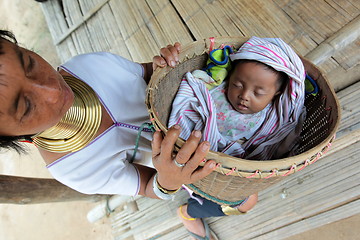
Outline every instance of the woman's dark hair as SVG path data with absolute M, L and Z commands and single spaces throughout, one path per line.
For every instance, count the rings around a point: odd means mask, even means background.
M 277 74 L 278 78 L 277 79 L 279 90 L 282 94 L 283 93 L 285 89 L 289 79 L 288 75 L 284 72 L 278 71 L 272 67 L 261 62 L 255 60 L 241 59 L 239 60 L 235 60 L 232 65 L 232 71 L 235 69 L 238 64 L 248 63 L 250 62 L 258 64 L 262 66 L 267 70 L 269 70 L 276 74 Z M 229 76 L 232 74 L 230 73 L 228 76 Z
M 32 142 L 32 140 L 30 136 L 14 136 L 16 137 L 10 136 L 0 136 L 0 149 L 12 149 L 19 153 L 24 153 L 25 151 L 24 147 L 21 144 L 20 146 L 20 142 Z
M 0 136 L 0 148 L 14 149 L 18 152 L 22 152 L 24 151 L 23 147 L 19 144 L 19 141 L 26 140 L 30 140 L 32 139 L 28 136 Z M 5 54 L 2 50 L 3 45 L 2 45 L 4 41 L 9 41 L 17 45 L 17 41 L 14 34 L 12 32 L 4 30 L 0 30 L 0 54 Z M 0 123 L 3 124 L 5 123 Z
M 18 43 L 15 37 L 15 36 L 12 32 L 5 30 L 0 30 L 0 54 L 3 54 L 2 48 L 2 44 L 4 40 L 7 41 L 9 41 L 15 44 L 16 46 Z

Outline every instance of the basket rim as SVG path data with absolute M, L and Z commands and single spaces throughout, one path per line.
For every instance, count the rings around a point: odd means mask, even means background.
M 307 166 L 315 162 L 328 151 L 335 137 L 335 135 L 340 123 L 340 105 L 334 90 L 324 73 L 320 69 L 302 56 L 301 59 L 312 65 L 320 72 L 336 106 L 332 106 L 332 111 L 337 111 L 334 113 L 336 120 L 328 136 L 318 145 L 304 152 L 294 156 L 285 158 L 263 161 L 238 158 L 219 152 L 211 151 L 207 154 L 206 159 L 213 159 L 217 156 L 225 156 L 220 160 L 215 160 L 222 166 L 214 170 L 225 175 L 229 175 L 250 178 L 267 178 L 279 176 L 286 176 L 301 170 Z M 227 37 L 215 37 L 216 40 L 206 39 L 195 41 L 183 47 L 182 51 L 179 55 L 179 62 L 182 63 L 196 56 L 201 55 L 209 51 L 211 45 L 211 41 L 214 41 L 214 47 L 217 48 L 224 44 L 234 44 L 247 41 L 250 37 L 236 36 L 229 36 Z M 163 131 L 166 135 L 168 128 L 161 123 L 151 102 L 154 97 L 154 91 L 159 80 L 163 79 L 173 68 L 169 67 L 158 68 L 153 74 L 147 88 L 147 92 L 146 103 L 151 120 L 156 129 Z M 179 138 L 175 144 L 179 149 L 185 141 Z M 202 162 L 200 166 L 205 165 Z

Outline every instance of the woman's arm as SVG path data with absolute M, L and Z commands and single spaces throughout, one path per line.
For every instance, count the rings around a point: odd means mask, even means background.
M 177 42 L 173 45 L 169 45 L 166 47 L 160 49 L 160 56 L 157 56 L 159 55 L 153 57 L 153 62 L 149 63 L 142 63 L 141 65 L 143 66 L 144 70 L 144 79 L 147 84 L 148 84 L 153 73 L 158 67 L 162 68 L 167 66 L 167 65 L 171 67 L 175 67 L 179 60 L 178 55 L 181 50 L 181 44 Z
M 199 144 L 201 137 L 201 133 L 198 131 L 194 131 L 186 142 L 176 154 L 173 153 L 173 147 L 180 133 L 181 129 L 177 126 L 172 126 L 164 138 L 160 132 L 155 132 L 153 139 L 152 146 L 153 163 L 158 175 L 157 178 L 158 184 L 164 189 L 171 191 L 179 189 L 182 184 L 189 184 L 197 181 L 203 178 L 212 172 L 216 167 L 216 163 L 209 159 L 202 168 L 198 166 L 202 162 L 209 150 L 209 143 L 206 141 Z M 137 165 L 140 175 L 140 190 L 138 194 L 154 198 L 160 198 L 153 192 L 153 179 L 156 171 L 146 167 Z M 185 167 L 179 167 L 175 164 L 174 160 L 181 164 L 185 164 Z

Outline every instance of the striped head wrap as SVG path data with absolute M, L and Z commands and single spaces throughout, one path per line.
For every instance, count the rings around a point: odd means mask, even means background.
M 276 151 L 277 145 L 279 143 L 288 136 L 290 132 L 294 130 L 304 109 L 304 88 L 305 72 L 303 64 L 299 57 L 289 45 L 279 38 L 266 38 L 252 37 L 240 47 L 238 51 L 229 56 L 232 61 L 240 59 L 255 60 L 272 67 L 276 70 L 286 73 L 289 77 L 289 81 L 284 91 L 277 101 L 274 102 L 264 123 L 257 133 L 242 146 L 246 150 L 245 158 L 254 159 L 270 159 Z

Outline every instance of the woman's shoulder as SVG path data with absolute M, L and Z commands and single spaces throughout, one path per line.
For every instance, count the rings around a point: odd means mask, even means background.
M 91 52 L 89 53 L 85 53 L 76 55 L 71 57 L 67 62 L 77 60 L 75 61 L 89 60 L 100 59 L 98 58 L 104 59 L 108 58 L 109 59 L 120 57 L 121 59 L 122 57 L 112 53 L 108 52 Z
M 106 66 L 107 65 L 120 65 L 118 66 L 125 65 L 134 64 L 138 65 L 140 64 L 131 61 L 121 56 L 108 52 L 92 52 L 94 53 L 89 53 L 81 54 L 74 56 L 67 61 L 63 64 L 61 65 L 67 65 L 75 63 L 78 65 L 79 64 L 84 64 L 86 65 L 91 64 L 97 64 Z
M 133 74 L 143 76 L 143 69 L 141 65 L 137 63 L 131 61 L 125 58 L 115 54 L 107 52 L 95 52 L 91 53 L 81 54 L 73 57 L 60 66 L 60 69 L 65 69 L 72 72 L 80 72 L 78 73 L 86 72 L 94 74 L 105 71 L 105 72 L 109 73 L 113 72 L 117 75 L 122 72 L 126 72 L 129 74 Z

